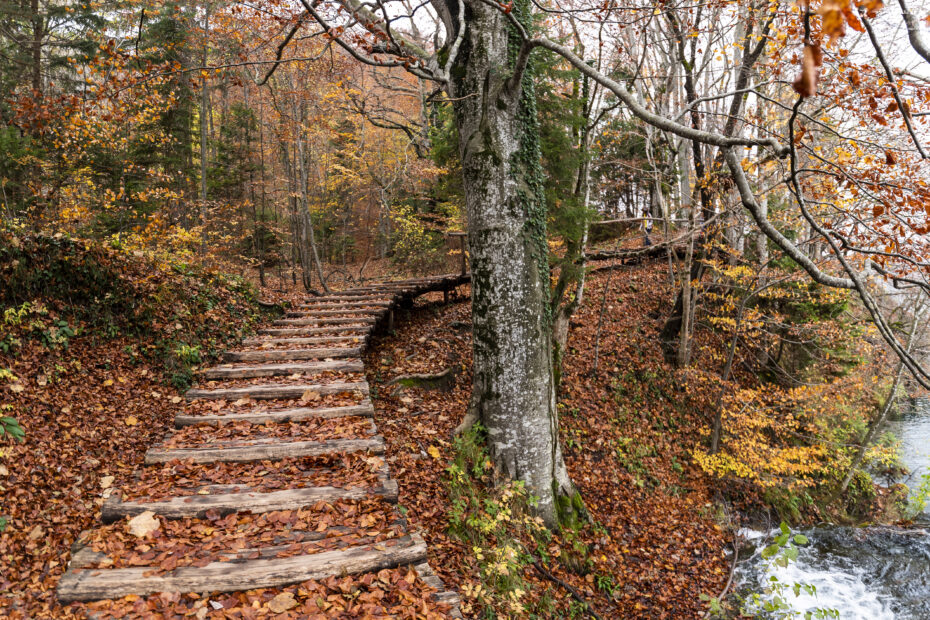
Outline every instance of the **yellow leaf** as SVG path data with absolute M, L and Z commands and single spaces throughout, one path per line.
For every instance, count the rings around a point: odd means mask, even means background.
M 134 416 L 128 416 L 124 421 L 126 425 L 130 426 L 134 426 L 138 424 L 139 423 L 138 419 Z
M 436 459 L 440 458 L 440 453 L 436 446 L 430 446 L 427 451 L 428 453 L 432 458 Z
M 103 382 L 103 385 L 106 387 L 113 385 L 114 381 L 112 379 L 108 379 Z

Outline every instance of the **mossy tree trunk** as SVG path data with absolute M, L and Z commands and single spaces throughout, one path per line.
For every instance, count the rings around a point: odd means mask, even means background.
M 487 431 L 489 452 L 500 470 L 514 479 L 522 480 L 538 499 L 538 514 L 552 527 L 571 514 L 575 492 L 564 465 L 559 445 L 551 343 L 545 202 L 543 190 L 536 105 L 532 74 L 523 71 L 513 80 L 519 47 L 502 12 L 476 0 L 465 4 L 465 35 L 452 67 L 450 87 L 459 135 L 472 270 L 474 381 L 470 416 L 479 419 Z M 528 23 L 528 1 L 513 9 L 523 22 Z M 448 3 L 453 22 L 458 22 L 457 2 Z

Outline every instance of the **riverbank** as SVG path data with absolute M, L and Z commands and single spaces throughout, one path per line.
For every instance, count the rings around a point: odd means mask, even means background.
M 930 569 L 930 514 L 925 503 L 922 510 L 903 524 L 847 526 L 826 524 L 796 530 L 810 542 L 799 548 L 798 558 L 786 566 L 776 566 L 761 556 L 777 531 L 743 530 L 744 547 L 737 576 L 738 590 L 744 596 L 770 587 L 772 577 L 789 587 L 785 603 L 798 613 L 835 609 L 840 618 L 869 618 L 873 620 L 914 619 L 930 617 L 930 589 L 925 581 Z M 907 484 L 911 494 L 911 510 L 920 510 L 918 495 L 930 470 L 930 399 L 918 398 L 902 402 L 902 414 L 888 421 L 884 427 L 900 441 L 899 460 L 908 474 L 884 480 L 887 485 Z M 799 595 L 792 595 L 794 583 L 803 585 Z
M 379 427 L 387 438 L 407 517 L 424 528 L 431 551 L 430 565 L 463 594 L 467 614 L 567 616 L 589 608 L 603 617 L 644 618 L 701 617 L 709 608 L 706 600 L 722 594 L 730 576 L 734 533 L 747 522 L 740 514 L 767 510 L 775 526 L 793 507 L 803 519 L 816 520 L 819 508 L 814 501 L 793 503 L 787 486 L 798 478 L 807 483 L 839 463 L 821 450 L 826 441 L 813 441 L 792 453 L 783 435 L 767 447 L 724 416 L 724 444 L 732 458 L 743 457 L 752 465 L 769 453 L 782 456 L 782 469 L 760 468 L 753 477 L 734 479 L 729 472 L 704 467 L 695 455 L 706 450 L 721 386 L 719 375 L 728 341 L 726 327 L 714 327 L 710 312 L 702 313 L 691 367 L 678 370 L 666 363 L 658 340 L 673 294 L 664 262 L 649 262 L 589 276 L 585 302 L 573 319 L 563 367 L 559 404 L 561 444 L 567 466 L 592 520 L 542 538 L 522 524 L 499 524 L 493 514 L 522 515 L 519 495 L 495 485 L 495 475 L 483 463 L 480 444 L 451 440 L 451 432 L 463 418 L 470 394 L 470 313 L 466 299 L 444 307 L 437 298 L 396 321 L 396 333 L 374 340 L 368 367 L 385 369 L 370 375 Z M 777 348 L 777 342 L 761 340 L 760 327 L 746 335 L 755 345 L 741 348 L 728 390 L 738 395 L 761 394 L 787 412 L 835 413 L 817 401 L 844 407 L 828 420 L 850 433 L 865 425 L 869 412 L 852 405 L 862 401 L 862 380 L 843 345 L 847 336 L 817 304 L 810 302 L 811 323 L 793 319 L 810 343 L 831 342 L 833 358 L 817 368 L 832 371 L 830 389 L 770 389 L 753 364 L 763 347 Z M 399 375 L 441 375 L 443 390 L 405 386 Z M 828 427 L 828 422 L 812 414 L 790 430 L 795 433 Z M 801 471 L 792 463 L 815 454 L 820 467 Z M 806 371 L 797 352 L 783 353 L 783 364 Z M 741 440 L 751 441 L 754 451 L 737 451 Z M 800 497 L 808 487 L 798 486 L 793 491 Z M 780 483 L 763 488 L 758 480 Z

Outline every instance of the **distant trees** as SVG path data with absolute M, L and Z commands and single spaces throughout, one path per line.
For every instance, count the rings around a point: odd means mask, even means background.
M 276 25 L 265 21 L 269 13 L 232 3 L 136 2 L 73 3 L 18 1 L 1 7 L 6 21 L 0 32 L 0 203 L 4 219 L 39 229 L 113 238 L 115 243 L 132 248 L 181 252 L 190 260 L 236 260 L 254 268 L 264 284 L 270 272 L 283 278 L 285 267 L 300 277 L 306 289 L 322 289 L 333 270 L 352 278 L 345 264 L 388 256 L 396 242 L 388 225 L 398 203 L 423 204 L 438 169 L 392 129 L 378 126 L 358 114 L 355 85 L 372 81 L 357 67 L 313 36 L 290 42 L 302 59 L 262 81 L 272 64 L 278 30 L 297 17 L 282 7 Z M 404 116 L 420 115 L 421 97 L 410 99 Z M 445 212 L 438 227 L 457 227 L 454 213 Z M 401 72 L 398 84 L 410 86 L 410 78 Z M 447 258 L 440 252 L 428 267 Z

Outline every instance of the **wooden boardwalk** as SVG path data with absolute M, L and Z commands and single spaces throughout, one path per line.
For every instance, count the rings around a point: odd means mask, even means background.
M 458 595 L 445 589 L 426 562 L 427 546 L 418 532 L 410 531 L 396 508 L 398 489 L 383 458 L 386 442 L 377 432 L 361 355 L 372 331 L 381 325 L 392 326 L 394 309 L 427 292 L 447 292 L 468 281 L 468 276 L 450 275 L 375 284 L 310 299 L 234 351 L 223 353 L 224 364 L 201 371 L 165 441 L 146 452 L 145 469 L 137 475 L 138 487 L 114 490 L 103 506 L 101 529 L 83 533 L 73 548 L 69 568 L 58 584 L 57 594 L 62 603 L 166 592 L 205 593 L 279 587 L 306 581 L 412 565 L 425 583 L 436 589 L 434 600 L 451 605 L 451 615 L 458 618 Z M 251 526 L 225 538 L 213 534 L 229 521 L 221 516 L 256 515 Z M 136 524 L 144 530 L 117 548 L 130 551 L 131 561 L 107 555 L 108 546 Z M 194 548 L 181 547 L 164 525 L 169 521 L 201 537 L 183 541 Z M 326 521 L 333 509 L 346 515 L 345 523 Z M 283 534 L 268 523 L 297 523 Z M 172 558 L 173 549 L 187 549 L 186 556 Z M 352 516 L 367 511 L 355 526 Z

